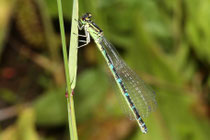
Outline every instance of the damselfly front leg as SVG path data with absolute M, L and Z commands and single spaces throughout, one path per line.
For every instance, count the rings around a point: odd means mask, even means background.
M 86 39 L 84 40 L 79 40 L 79 42 L 85 43 L 77 47 L 79 48 L 83 47 L 89 44 L 90 42 L 90 34 L 85 30 L 84 29 L 85 26 L 83 25 L 82 24 L 80 21 L 78 21 L 75 19 L 78 23 L 78 29 L 80 30 L 84 30 L 85 31 L 85 35 L 75 34 L 75 33 L 73 34 L 80 36 L 78 37 L 83 37 Z

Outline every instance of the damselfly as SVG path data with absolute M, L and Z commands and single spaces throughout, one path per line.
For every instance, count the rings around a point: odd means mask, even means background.
M 91 19 L 91 14 L 89 13 L 85 13 L 80 20 L 80 24 L 79 28 L 80 30 L 84 29 L 85 33 L 85 35 L 80 35 L 78 36 L 86 37 L 86 41 L 79 41 L 86 43 L 78 47 L 81 47 L 87 45 L 90 41 L 90 36 L 92 37 L 97 45 L 98 48 L 101 52 L 105 59 L 114 78 L 120 90 L 124 100 L 129 108 L 129 112 L 131 115 L 138 123 L 142 132 L 147 134 L 147 128 L 142 118 L 143 117 L 147 117 L 149 113 L 150 112 L 154 110 L 155 110 L 156 106 L 155 93 L 146 85 L 144 83 L 137 75 L 134 71 L 132 71 L 120 57 L 116 50 L 115 49 L 106 39 L 103 34 L 103 32 Z

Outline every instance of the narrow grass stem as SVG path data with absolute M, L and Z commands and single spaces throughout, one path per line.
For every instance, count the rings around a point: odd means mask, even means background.
M 73 96 L 71 96 L 72 91 L 71 87 L 70 78 L 70 74 L 75 74 L 70 72 L 72 71 L 69 71 L 68 63 L 67 52 L 65 36 L 64 24 L 63 19 L 62 5 L 61 0 L 57 0 L 58 9 L 59 19 L 61 35 L 62 44 L 63 56 L 64 62 L 65 72 L 67 87 L 68 95 L 67 102 L 68 116 L 69 128 L 70 136 L 71 140 L 76 140 L 78 139 L 76 123 L 74 108 L 74 105 Z M 73 67 L 77 67 L 75 66 L 70 66 Z M 75 60 L 70 60 L 73 61 Z

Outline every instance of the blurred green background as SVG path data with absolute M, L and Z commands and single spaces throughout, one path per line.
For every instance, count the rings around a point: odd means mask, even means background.
M 130 121 L 121 110 L 110 81 L 104 60 L 93 42 L 83 48 L 79 49 L 78 76 L 74 97 L 79 139 L 85 140 L 207 140 L 210 136 L 210 30 L 210 0 L 204 0 L 179 0 L 173 1 L 161 0 L 79 0 L 80 16 L 87 12 L 91 12 L 95 21 L 104 31 L 106 37 L 116 48 L 129 66 L 147 83 L 156 91 L 156 97 L 158 104 L 157 112 L 151 113 L 149 118 L 145 120 L 149 130 L 148 134 L 142 135 L 135 121 Z M 57 8 L 56 0 L 0 0 L 0 140 L 69 140 L 65 91 L 65 83 Z M 69 44 L 72 8 L 72 0 L 62 0 L 67 41 Z

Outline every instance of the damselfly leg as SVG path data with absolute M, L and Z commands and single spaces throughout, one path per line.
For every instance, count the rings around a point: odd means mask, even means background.
M 84 47 L 85 46 L 89 44 L 90 42 L 90 34 L 86 31 L 85 30 L 85 35 L 75 34 L 74 32 L 74 35 L 76 35 L 80 37 L 84 37 L 86 39 L 82 40 L 80 38 L 79 42 L 85 43 L 83 44 L 78 46 L 78 48 Z

